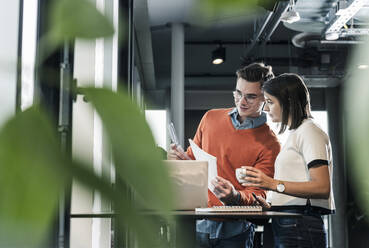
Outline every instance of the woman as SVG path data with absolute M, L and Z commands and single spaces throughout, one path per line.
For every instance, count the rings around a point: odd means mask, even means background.
M 323 214 L 333 213 L 335 208 L 331 186 L 332 176 L 331 151 L 329 137 L 312 119 L 310 115 L 310 103 L 308 90 L 301 77 L 295 74 L 283 74 L 264 83 L 265 110 L 274 122 L 280 123 L 280 134 L 288 128 L 290 132 L 289 137 L 275 161 L 275 173 L 274 178 L 269 177 L 259 170 L 252 167 L 246 167 L 245 186 L 250 187 L 258 187 L 269 190 L 267 201 L 261 197 L 256 198 L 263 207 L 275 210 L 303 214 L 303 218 L 287 218 L 273 219 L 272 225 L 275 241 L 275 247 L 327 247 L 326 235 L 322 218 Z

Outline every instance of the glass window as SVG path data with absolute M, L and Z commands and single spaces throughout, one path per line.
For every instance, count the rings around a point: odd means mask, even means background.
M 38 0 L 28 0 L 23 2 L 23 7 L 22 48 L 22 66 L 21 101 L 21 109 L 23 110 L 29 107 L 33 104 L 34 90 L 35 65 L 36 51 L 37 25 L 37 16 Z
M 311 113 L 316 123 L 328 134 L 328 120 L 327 111 L 311 111 Z M 273 123 L 270 119 L 268 115 L 267 116 L 267 122 L 268 124 L 277 136 L 282 145 L 284 144 L 288 136 L 288 129 L 282 134 L 278 135 L 279 130 L 280 126 L 276 123 Z
M 166 150 L 167 144 L 167 127 L 166 129 L 167 123 L 167 111 L 165 110 L 145 110 L 145 113 L 146 119 L 150 127 L 154 137 L 156 144 Z

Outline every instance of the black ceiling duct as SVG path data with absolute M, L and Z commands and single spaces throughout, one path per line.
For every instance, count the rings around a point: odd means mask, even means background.
M 300 33 L 296 35 L 292 38 L 292 44 L 296 47 L 301 48 L 316 47 L 319 45 L 321 38 L 322 37 L 318 34 L 314 33 L 309 33 L 303 32 L 305 33 Z

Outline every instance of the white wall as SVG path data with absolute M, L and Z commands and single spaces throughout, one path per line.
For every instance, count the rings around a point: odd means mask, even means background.
M 19 10 L 19 0 L 0 0 L 0 32 L 2 35 L 0 41 L 0 112 L 0 128 L 4 123 L 5 121 L 15 113 L 16 105 L 17 67 L 18 40 Z

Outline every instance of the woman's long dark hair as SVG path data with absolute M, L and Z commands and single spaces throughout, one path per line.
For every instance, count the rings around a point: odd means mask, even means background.
M 277 98 L 281 106 L 282 112 L 282 119 L 279 134 L 283 133 L 286 129 L 290 115 L 291 119 L 289 130 L 294 129 L 300 126 L 304 119 L 310 117 L 310 96 L 307 88 L 302 78 L 296 74 L 290 73 L 286 73 L 278 76 L 265 82 L 263 86 L 263 91 Z

